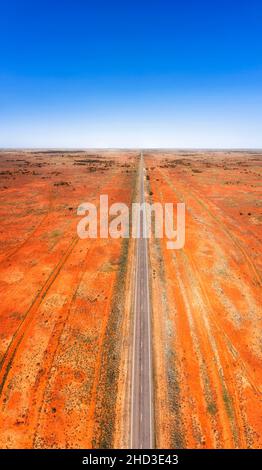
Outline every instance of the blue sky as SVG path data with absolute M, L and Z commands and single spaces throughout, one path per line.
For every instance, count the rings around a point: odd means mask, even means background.
M 136 0 L 128 1 L 76 0 L 0 1 L 0 147 L 221 147 L 262 147 L 262 2 L 258 0 L 241 1 L 208 0 Z

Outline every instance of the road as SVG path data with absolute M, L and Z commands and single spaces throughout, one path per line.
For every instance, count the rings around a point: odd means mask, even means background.
M 131 401 L 131 448 L 138 449 L 149 449 L 154 447 L 153 393 L 152 355 L 151 352 L 151 313 L 149 283 L 148 248 L 148 240 L 143 237 L 143 229 L 146 222 L 145 211 L 141 211 L 138 217 L 137 223 L 140 229 L 140 235 L 136 242 L 135 281 L 134 304 L 133 356 L 132 358 Z M 144 169 L 143 154 L 141 153 L 139 173 L 139 200 L 140 204 L 145 203 L 144 188 Z

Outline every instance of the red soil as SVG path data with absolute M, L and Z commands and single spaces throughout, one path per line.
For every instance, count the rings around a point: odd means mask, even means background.
M 89 447 L 110 446 L 114 437 L 114 407 L 109 410 L 110 393 L 114 393 L 118 378 L 116 361 L 114 365 L 116 379 L 105 391 L 103 372 L 111 367 L 109 355 L 114 353 L 106 338 L 110 332 L 113 310 L 121 307 L 123 300 L 117 295 L 120 271 L 123 267 L 123 239 L 92 239 L 80 240 L 75 231 L 80 217 L 75 214 L 79 204 L 86 201 L 98 204 L 100 194 L 109 194 L 109 203 L 121 201 L 130 204 L 133 190 L 135 153 L 129 152 L 116 155 L 108 152 L 93 155 L 86 153 L 63 153 L 1 152 L 0 157 L 0 189 L 1 211 L 0 256 L 1 261 L 0 276 L 1 304 L 0 319 L 0 357 L 1 361 L 0 380 L 0 448 L 61 447 Z M 107 435 L 108 443 L 103 436 L 102 419 L 106 407 L 108 424 L 112 429 Z M 117 319 L 120 333 L 122 318 L 120 314 Z
M 201 448 L 262 447 L 262 431 L 261 394 L 262 390 L 261 345 L 261 281 L 262 273 L 261 250 L 261 155 L 238 153 L 188 153 L 146 153 L 146 160 L 152 201 L 157 202 L 186 202 L 186 243 L 182 250 L 166 250 L 166 240 L 152 240 L 150 244 L 151 261 L 153 275 L 152 286 L 156 395 L 157 446 Z
M 134 192 L 138 159 L 135 152 L 101 152 L 97 155 L 86 153 L 2 152 L 0 158 L 1 231 L 0 236 L 0 289 L 1 293 L 0 324 L 0 448 L 69 447 L 73 448 L 129 446 L 130 364 L 132 320 L 132 282 L 134 242 L 120 239 L 79 239 L 76 234 L 76 227 L 80 217 L 76 215 L 77 206 L 84 201 L 98 203 L 100 194 L 109 194 L 109 202 L 131 203 Z M 259 198 L 261 194 L 261 155 L 238 153 L 146 153 L 145 160 L 149 177 L 147 198 L 155 202 L 186 202 L 186 244 L 182 250 L 167 250 L 166 240 L 150 239 L 152 289 L 156 435 L 158 447 L 260 447 L 262 443 L 261 393 L 262 389 L 261 346 L 261 230 L 262 216 Z

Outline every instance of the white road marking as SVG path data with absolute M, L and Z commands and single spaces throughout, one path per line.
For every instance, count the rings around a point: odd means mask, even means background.
M 148 271 L 149 267 L 148 262 L 148 249 L 147 240 L 145 240 L 145 252 L 146 274 L 146 286 L 142 275 L 140 286 L 140 301 L 141 299 L 141 293 L 143 298 L 145 288 L 146 288 L 147 300 L 148 339 L 148 367 L 149 403 L 149 438 L 150 448 L 153 448 L 153 443 L 152 398 L 153 394 L 152 389 L 152 370 L 151 347 L 151 321 L 150 314 L 149 281 Z M 134 423 L 134 384 L 135 380 L 136 342 L 137 314 L 137 298 L 139 262 L 139 249 L 140 239 L 136 239 L 136 253 L 135 276 L 134 314 L 133 341 L 132 373 L 131 405 L 131 448 L 133 448 L 134 440 L 133 441 Z M 139 202 L 145 202 L 144 191 L 144 176 L 146 172 L 145 168 L 143 166 L 143 155 L 141 152 L 141 156 L 139 172 L 139 191 L 140 195 Z M 139 224 L 140 232 L 142 228 L 142 237 L 147 227 L 146 211 L 144 207 L 143 214 L 143 225 L 141 228 L 141 215 L 139 212 L 136 222 Z M 141 380 L 140 386 L 141 398 L 143 395 L 143 380 Z M 143 362 L 141 359 L 140 363 L 141 371 L 140 369 L 141 378 L 143 375 Z M 140 421 L 142 424 L 143 418 L 143 410 L 140 411 Z M 141 342 L 140 347 L 142 352 L 143 346 L 143 339 L 141 334 Z M 143 448 L 143 443 L 141 439 L 140 447 Z

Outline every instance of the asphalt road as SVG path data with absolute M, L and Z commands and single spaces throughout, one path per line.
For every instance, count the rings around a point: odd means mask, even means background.
M 131 397 L 131 448 L 138 449 L 149 449 L 154 447 L 153 405 L 153 384 L 151 342 L 151 314 L 149 284 L 148 247 L 148 240 L 143 237 L 143 224 L 146 224 L 145 212 L 141 211 L 137 222 L 140 228 L 140 236 L 136 241 L 135 285 L 134 300 L 134 320 L 133 343 L 132 374 L 131 384 L 132 388 Z M 144 191 L 144 168 L 143 155 L 141 154 L 140 162 L 139 181 L 139 203 L 145 202 Z

